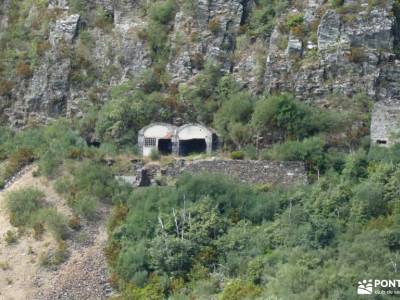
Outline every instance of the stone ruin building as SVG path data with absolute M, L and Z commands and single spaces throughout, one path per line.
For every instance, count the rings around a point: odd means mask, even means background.
M 399 141 L 400 135 L 400 103 L 392 103 L 376 102 L 372 113 L 371 124 L 371 145 L 375 145 L 388 147 Z
M 186 156 L 192 153 L 204 153 L 211 154 L 218 146 L 218 137 L 215 131 L 200 124 L 186 124 L 179 127 L 164 123 L 153 123 L 141 129 L 138 136 L 138 143 L 141 154 L 145 157 L 147 157 L 155 150 L 164 155 Z

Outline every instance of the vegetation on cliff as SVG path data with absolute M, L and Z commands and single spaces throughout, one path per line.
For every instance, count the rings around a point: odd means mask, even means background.
M 74 215 L 69 221 L 44 201 L 42 191 L 27 188 L 8 195 L 6 206 L 12 224 L 23 230 L 29 228 L 39 235 L 46 229 L 60 242 L 60 253 L 65 254 L 63 241 L 82 219 L 90 222 L 96 219 L 100 205 L 113 207 L 108 226 L 109 240 L 105 250 L 110 268 L 110 281 L 124 299 L 354 299 L 358 280 L 368 278 L 394 278 L 398 270 L 400 243 L 400 212 L 398 187 L 400 179 L 399 144 L 388 148 L 371 147 L 369 141 L 370 116 L 373 100 L 363 92 L 380 97 L 397 96 L 398 72 L 390 69 L 398 52 L 396 40 L 389 39 L 385 34 L 394 32 L 398 6 L 388 13 L 384 1 L 369 1 L 360 20 L 358 14 L 359 4 L 327 0 L 310 14 L 304 14 L 301 0 L 289 5 L 289 1 L 256 0 L 251 8 L 246 1 L 231 1 L 243 10 L 239 16 L 223 17 L 234 13 L 219 2 L 219 16 L 196 16 L 198 1 L 135 1 L 135 19 L 144 21 L 127 26 L 122 20 L 115 29 L 115 18 L 122 17 L 106 7 L 77 0 L 69 1 L 68 14 L 79 14 L 72 25 L 62 19 L 59 33 L 53 28 L 63 14 L 63 9 L 48 9 L 48 0 L 9 1 L 7 26 L 0 34 L 0 119 L 6 126 L 0 128 L 0 188 L 26 166 L 34 162 L 39 166 L 35 175 L 53 179 L 55 190 L 65 198 Z M 137 159 L 137 133 L 143 126 L 156 121 L 175 123 L 200 122 L 216 129 L 224 145 L 219 155 L 236 159 L 297 160 L 305 162 L 310 185 L 285 188 L 278 186 L 248 186 L 216 176 L 183 176 L 171 184 L 160 181 L 157 187 L 135 189 L 116 181 L 115 176 L 131 172 L 131 159 Z M 364 34 L 373 8 L 378 19 L 373 34 Z M 246 82 L 236 69 L 243 61 L 250 62 L 251 73 L 244 64 Z M 70 44 L 64 39 L 65 29 L 73 30 Z M 131 63 L 131 52 L 144 54 Z M 51 34 L 61 36 L 60 41 L 51 41 Z M 271 40 L 268 54 L 264 48 L 267 40 Z M 152 159 L 160 160 L 159 153 L 153 152 Z M 15 235 L 10 232 L 8 240 L 14 242 Z M 182 24 L 182 33 L 174 29 Z M 184 22 L 193 17 L 197 22 Z M 337 41 L 350 41 L 348 46 Z M 38 71 L 41 66 L 49 72 Z

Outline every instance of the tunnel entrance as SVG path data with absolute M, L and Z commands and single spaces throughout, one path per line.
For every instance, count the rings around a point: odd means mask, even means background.
M 163 155 L 167 155 L 172 154 L 172 143 L 171 139 L 159 139 L 158 142 L 158 151 Z
M 202 153 L 206 152 L 207 148 L 206 142 L 205 139 L 192 139 L 188 140 L 181 140 L 180 143 L 180 155 L 185 156 L 192 154 L 198 153 Z

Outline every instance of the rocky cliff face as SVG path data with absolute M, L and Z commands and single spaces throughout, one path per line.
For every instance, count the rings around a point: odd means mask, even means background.
M 169 50 L 167 60 L 164 65 L 169 86 L 178 86 L 183 83 L 189 84 L 201 71 L 205 61 L 212 60 L 218 63 L 223 72 L 230 73 L 244 87 L 255 93 L 290 91 L 299 99 L 329 106 L 330 96 L 338 94 L 350 97 L 361 92 L 378 101 L 395 102 L 400 99 L 399 89 L 400 65 L 398 58 L 399 37 L 397 11 L 394 1 L 345 0 L 342 5 L 335 6 L 323 0 L 299 1 L 286 5 L 279 15 L 275 14 L 271 29 L 268 34 L 252 34 L 248 21 L 259 9 L 260 4 L 253 0 L 208 0 L 186 1 L 177 1 L 172 21 L 168 21 L 167 42 Z M 31 61 L 15 62 L 16 71 L 10 69 L 7 60 L 0 69 L 0 110 L 3 119 L 16 128 L 33 121 L 45 121 L 56 116 L 75 116 L 81 114 L 83 106 L 95 101 L 102 102 L 107 101 L 111 87 L 131 79 L 140 78 L 145 70 L 155 64 L 150 43 L 144 32 L 150 23 L 146 6 L 148 1 L 130 0 L 113 1 L 109 0 L 81 1 L 80 10 L 73 7 L 79 1 L 52 0 L 47 1 L 25 1 L 27 8 L 23 20 L 26 38 L 36 40 L 35 34 L 41 32 L 41 39 L 35 48 L 41 55 L 27 56 Z M 4 38 L 14 25 L 12 1 L 5 0 L 0 5 L 0 37 Z

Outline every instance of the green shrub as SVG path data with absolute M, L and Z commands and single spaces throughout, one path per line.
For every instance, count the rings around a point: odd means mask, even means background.
M 225 288 L 222 294 L 221 300 L 233 300 L 252 299 L 256 299 L 261 293 L 261 289 L 250 282 L 240 281 L 242 280 L 231 281 Z
M 289 29 L 293 29 L 295 27 L 302 25 L 304 21 L 304 15 L 301 13 L 297 14 L 292 14 L 288 16 L 286 22 L 287 26 Z
M 245 154 L 241 151 L 232 151 L 230 155 L 231 159 L 238 160 L 243 160 L 245 158 Z
M 98 202 L 111 203 L 118 184 L 110 168 L 94 161 L 86 161 L 79 164 L 72 171 L 71 177 L 65 177 L 56 181 L 55 188 L 57 192 L 66 196 L 69 205 L 70 205 L 77 215 L 90 219 L 94 217 L 97 210 Z
M 176 4 L 174 0 L 168 0 L 164 1 L 158 1 L 154 3 L 150 9 L 150 19 L 160 24 L 166 24 L 173 20 L 175 13 L 176 8 Z
M 251 124 L 255 131 L 261 136 L 265 137 L 265 140 L 273 142 L 279 137 L 286 139 L 302 139 L 316 134 L 320 132 L 326 132 L 331 133 L 336 132 L 340 132 L 343 128 L 345 124 L 344 120 L 346 114 L 333 111 L 328 111 L 313 107 L 299 101 L 289 94 L 278 95 L 262 98 L 256 103 L 252 117 Z
M 255 146 L 250 144 L 248 145 L 246 145 L 243 149 L 244 154 L 247 159 L 256 160 L 258 157 L 258 152 Z
M 71 13 L 78 13 L 82 15 L 85 15 L 86 11 L 85 12 L 86 6 L 86 1 L 80 0 L 70 0 L 69 2 L 69 6 Z
M 4 173 L 4 178 L 7 179 L 15 174 L 28 164 L 32 163 L 35 158 L 35 156 L 32 150 L 26 148 L 22 148 L 18 150 L 11 154 L 7 163 Z
M 164 96 L 159 93 L 146 94 L 142 91 L 137 90 L 132 82 L 128 82 L 112 89 L 112 100 L 103 105 L 97 116 L 96 129 L 96 134 L 101 142 L 106 142 L 115 144 L 124 147 L 132 147 L 137 139 L 137 132 L 142 128 L 147 125 L 149 120 L 168 120 L 172 114 L 171 108 L 166 107 Z
M 161 88 L 160 78 L 156 76 L 156 75 L 154 71 L 149 69 L 143 71 L 140 76 L 141 84 L 144 91 L 144 92 L 149 93 L 156 92 L 154 91 L 159 91 Z
M 55 175 L 58 169 L 58 168 L 62 163 L 62 157 L 58 155 L 51 151 L 46 151 L 41 157 L 39 161 L 39 167 L 38 171 L 40 175 L 43 175 L 47 177 L 51 177 Z
M 87 196 L 77 197 L 74 202 L 72 206 L 72 207 L 77 215 L 87 219 L 91 220 L 95 219 L 97 212 L 98 202 L 95 198 L 88 195 Z
M 160 154 L 158 150 L 154 148 L 155 149 L 152 149 L 150 154 L 150 158 L 152 161 L 156 161 L 160 159 Z
M 60 178 L 59 178 L 55 181 L 54 186 L 55 191 L 60 194 L 67 194 L 72 192 L 70 191 L 74 188 L 73 187 L 72 179 L 68 177 L 62 177 Z
M 246 92 L 235 93 L 235 89 L 231 89 L 232 95 L 227 91 L 224 97 L 229 98 L 224 101 L 219 109 L 214 116 L 214 124 L 220 136 L 224 141 L 228 145 L 232 144 L 239 148 L 251 140 L 250 128 L 247 124 L 251 118 L 253 111 L 254 102 L 252 96 Z M 220 85 L 219 95 L 224 94 Z
M 276 144 L 270 149 L 263 151 L 261 155 L 261 159 L 271 159 L 281 161 L 304 161 L 309 171 L 314 172 L 320 172 L 328 168 L 329 168 L 329 160 L 324 152 L 324 148 L 326 144 L 325 139 L 318 137 L 313 137 L 311 138 L 307 138 L 300 142 L 298 141 L 288 141 L 282 144 Z
M 68 222 L 65 216 L 57 211 L 56 209 L 52 208 L 48 208 L 46 209 L 42 209 L 37 213 L 36 219 L 43 223 L 45 227 L 53 236 L 57 240 L 64 240 L 69 236 Z
M 59 267 L 58 266 L 65 262 L 69 257 L 70 254 L 67 245 L 64 241 L 60 241 L 56 250 L 52 251 L 51 250 L 46 253 L 41 254 L 40 258 L 39 256 L 40 265 L 51 270 L 55 270 Z
M 373 217 L 378 217 L 379 215 L 383 215 L 387 213 L 387 207 L 385 202 L 384 193 L 384 188 L 383 184 L 375 182 L 368 180 L 370 181 L 365 181 L 358 185 L 354 189 L 354 199 L 353 204 L 351 209 L 353 218 L 363 221 L 369 219 Z M 380 201 L 375 200 L 380 198 Z
M 16 191 L 10 192 L 6 195 L 6 203 L 8 211 L 10 215 L 10 221 L 12 225 L 17 226 L 24 226 L 30 224 L 38 211 L 41 208 L 45 205 L 44 196 L 43 192 L 34 188 L 24 188 Z
M 257 1 L 257 6 L 253 8 L 247 20 L 250 33 L 250 35 L 257 36 L 261 36 L 266 37 L 270 35 L 276 23 L 276 17 L 282 14 L 288 5 L 288 1 L 283 0 L 281 1 L 275 1 L 263 0 L 261 1 Z
M 105 29 L 112 27 L 113 23 L 113 19 L 112 15 L 101 7 L 97 7 L 95 17 L 95 21 L 94 19 L 95 26 L 100 28 L 104 30 Z

